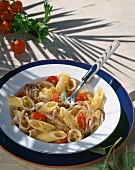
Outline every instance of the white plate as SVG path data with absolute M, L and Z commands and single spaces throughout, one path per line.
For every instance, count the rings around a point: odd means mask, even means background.
M 30 137 L 25 134 L 19 130 L 17 126 L 10 126 L 10 124 L 12 120 L 10 112 L 10 110 L 7 99 L 7 95 L 15 95 L 18 90 L 24 85 L 27 83 L 29 83 L 34 80 L 39 78 L 44 77 L 51 75 L 57 75 L 62 72 L 68 73 L 70 74 L 72 78 L 76 78 L 80 81 L 83 76 L 87 71 L 88 70 L 82 68 L 71 65 L 57 64 L 48 64 L 46 65 L 40 65 L 29 68 L 18 73 L 14 75 L 1 87 L 0 92 L 0 125 L 5 134 L 18 144 L 23 146 L 27 148 L 38 152 L 54 154 L 69 154 L 77 152 L 80 152 L 93 147 L 99 144 L 109 137 L 110 134 L 114 131 L 118 124 L 120 117 L 121 112 L 120 108 L 120 104 L 116 94 L 115 93 L 108 83 L 98 76 L 96 75 L 88 84 L 89 88 L 93 93 L 99 87 L 101 87 L 105 93 L 105 97 L 106 97 L 104 105 L 105 115 L 105 120 L 102 124 L 93 134 L 86 138 L 80 141 L 64 144 L 56 144 L 41 142 Z

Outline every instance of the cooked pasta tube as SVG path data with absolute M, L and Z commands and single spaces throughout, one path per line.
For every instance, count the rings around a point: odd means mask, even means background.
M 12 111 L 13 115 L 13 119 L 10 125 L 12 126 L 14 124 L 19 124 L 21 119 L 22 119 L 23 113 L 21 111 L 17 110 L 14 110 Z
M 21 98 L 21 107 L 25 109 L 25 110 L 32 111 L 34 110 L 34 102 L 30 97 L 26 96 L 25 96 Z
M 74 91 L 76 89 L 77 85 L 77 83 L 75 79 L 70 79 L 67 85 L 67 91 Z
M 52 102 L 49 102 L 41 106 L 38 110 L 40 112 L 44 112 L 51 113 L 58 105 L 58 103 L 56 102 L 50 101 Z
M 21 107 L 21 98 L 14 96 L 12 96 L 8 95 L 7 97 L 9 105 L 19 107 Z
M 47 132 L 51 131 L 55 129 L 55 126 L 45 122 L 38 120 L 34 119 L 30 119 L 32 120 L 29 120 L 29 123 L 33 128 L 42 132 Z
M 63 139 L 67 137 L 67 134 L 63 131 L 53 131 L 49 132 L 43 133 L 38 134 L 35 138 L 38 140 L 45 142 L 53 142 L 58 140 Z
M 68 74 L 62 73 L 59 75 L 59 79 L 57 85 L 56 84 L 57 93 L 62 93 L 66 88 L 70 79 L 70 75 Z
M 102 104 L 104 96 L 103 90 L 100 88 L 98 88 L 96 92 L 95 92 L 91 103 L 91 107 L 94 108 L 102 107 Z
M 67 138 L 68 142 L 74 142 L 82 139 L 82 132 L 81 134 L 80 130 L 76 129 L 71 129 L 70 131 L 69 129 L 68 137 Z
M 75 120 L 73 115 L 70 114 L 68 110 L 63 107 L 61 107 L 60 110 L 60 115 L 63 120 L 67 126 L 71 128 L 71 129 L 74 128 L 78 127 L 78 126 Z
M 50 99 L 52 95 L 52 90 L 51 89 L 43 88 L 42 90 L 45 97 L 50 100 Z
M 23 113 L 23 112 L 16 109 L 15 109 L 11 112 L 13 113 L 13 117 L 18 116 L 20 119 L 22 117 Z

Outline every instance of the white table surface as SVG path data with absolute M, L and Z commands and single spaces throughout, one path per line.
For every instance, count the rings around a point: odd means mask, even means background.
M 29 34 L 22 34 L 21 32 L 5 35 L 0 32 L 0 76 L 4 75 L 11 70 L 27 63 L 39 60 L 48 59 L 66 59 L 70 58 L 74 60 L 92 64 L 97 58 L 111 43 L 115 39 L 120 40 L 121 44 L 115 53 L 104 66 L 102 69 L 117 79 L 124 87 L 131 98 L 135 107 L 135 48 L 135 0 L 72 0 L 50 0 L 49 3 L 53 6 L 52 17 L 48 25 L 49 29 L 51 32 L 49 36 L 41 43 L 33 36 Z M 49 167 L 43 167 L 31 164 L 18 159 L 5 152 L 3 149 L 0 149 L 0 170 L 40 170 L 49 170 Z M 44 1 L 40 0 L 30 0 L 28 1 L 23 1 L 24 9 L 30 17 L 37 18 L 43 18 L 43 5 Z M 10 44 L 13 38 L 23 38 L 26 42 L 26 52 L 16 57 L 10 50 Z M 131 134 L 124 144 L 116 151 L 116 157 L 125 151 L 125 147 L 128 146 L 129 151 L 135 151 L 135 128 L 133 127 Z M 72 168 L 64 168 L 67 170 L 71 169 L 96 170 L 96 163 L 90 165 Z M 97 163 L 103 163 L 103 159 L 101 161 Z

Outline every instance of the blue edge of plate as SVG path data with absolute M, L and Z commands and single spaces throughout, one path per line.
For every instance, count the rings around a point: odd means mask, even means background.
M 39 165 L 50 167 L 60 167 L 79 166 L 88 164 L 93 163 L 99 160 L 105 156 L 95 153 L 93 153 L 87 150 L 87 151 L 80 152 L 71 154 L 48 154 L 36 152 L 28 149 L 24 147 L 17 144 L 8 137 L 6 135 L 1 129 L 0 132 L 0 143 L 3 148 L 10 153 L 15 156 L 23 160 Z M 113 88 L 119 99 L 121 107 L 121 115 L 120 120 L 118 125 L 114 131 L 106 140 L 102 142 L 99 146 L 104 147 L 112 145 L 119 137 L 122 137 L 122 139 L 119 143 L 116 148 L 117 148 L 125 141 L 129 134 L 132 128 L 134 120 L 133 109 L 132 103 L 126 91 L 125 90 L 118 81 L 111 76 L 107 73 L 101 70 L 99 70 L 97 74 L 99 76 L 103 79 Z M 70 65 L 83 68 L 88 70 L 91 66 L 91 65 L 79 62 L 68 60 L 57 60 L 53 59 L 55 60 L 44 60 L 31 63 L 21 66 L 8 73 L 0 79 L 0 88 L 12 77 L 22 71 L 32 67 L 49 64 L 59 64 Z

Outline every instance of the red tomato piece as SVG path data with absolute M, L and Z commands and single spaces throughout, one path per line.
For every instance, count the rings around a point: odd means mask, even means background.
M 66 138 L 58 140 L 52 143 L 60 144 L 63 143 L 67 143 L 67 136 Z
M 9 1 L 1 1 L 0 4 L 0 10 L 4 10 L 3 11 L 7 10 L 10 6 L 10 5 Z
M 26 92 L 25 91 L 21 91 L 20 93 L 19 91 L 18 97 L 20 97 L 20 98 L 25 96 L 26 94 Z
M 5 34 L 9 34 L 10 32 L 11 27 L 12 29 L 12 23 L 11 22 L 3 21 L 0 25 L 0 30 Z
M 60 94 L 53 94 L 50 99 L 50 101 L 52 101 L 57 102 L 59 106 L 64 106 L 64 105 L 61 100 L 60 96 L 62 95 Z
M 26 45 L 24 41 L 25 40 L 20 39 L 16 39 L 18 40 L 14 40 L 11 44 L 10 47 L 12 51 L 16 54 L 20 54 L 24 52 L 26 47 Z
M 46 82 L 47 81 L 51 82 L 54 86 L 56 86 L 58 82 L 58 77 L 56 76 L 50 76 L 46 78 Z
M 1 20 L 4 21 L 12 21 L 14 18 L 14 14 L 12 10 L 10 9 L 6 10 L 1 14 Z
M 46 117 L 43 113 L 39 112 L 34 112 L 30 115 L 30 119 L 34 119 L 46 122 Z
M 0 9 L 0 16 L 4 11 Z
M 83 113 L 81 112 L 77 114 L 77 119 L 76 117 L 77 121 L 77 122 L 81 127 L 85 128 L 86 126 L 86 120 Z
M 76 103 L 78 101 L 83 101 L 88 100 L 88 99 L 87 95 L 83 93 L 78 93 L 80 94 L 77 94 L 75 99 Z

